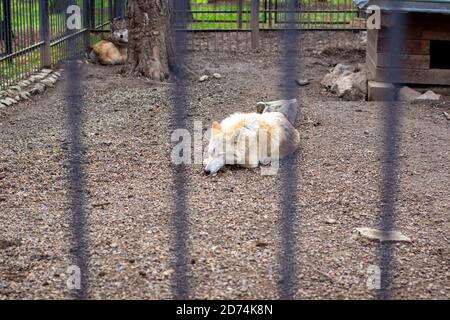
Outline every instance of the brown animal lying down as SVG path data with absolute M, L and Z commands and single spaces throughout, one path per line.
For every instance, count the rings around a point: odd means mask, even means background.
M 112 25 L 112 31 L 110 35 L 106 38 L 96 43 L 93 48 L 89 56 L 94 63 L 98 63 L 104 65 L 116 65 L 125 63 L 127 59 L 128 30 L 124 20 L 117 20 Z

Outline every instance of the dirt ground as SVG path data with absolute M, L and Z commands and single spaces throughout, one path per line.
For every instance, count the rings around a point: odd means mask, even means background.
M 121 75 L 118 68 L 87 65 L 84 69 L 84 129 L 88 242 L 89 246 L 89 299 L 171 299 L 172 256 L 171 193 L 170 95 L 172 83 L 159 84 Z M 379 208 L 379 188 L 384 116 L 382 103 L 342 101 L 323 89 L 319 81 L 335 63 L 364 61 L 359 49 L 348 47 L 344 50 L 329 50 L 320 54 L 313 50 L 306 50 L 301 77 L 311 80 L 298 96 L 302 106 L 298 127 L 302 137 L 301 150 L 298 154 L 298 200 L 296 299 L 371 299 L 377 293 L 367 287 L 368 267 L 376 263 L 377 243 L 361 238 L 354 229 L 360 227 L 377 227 Z M 32 100 L 0 111 L 0 299 L 33 298 L 71 298 L 66 285 L 71 240 L 67 163 L 67 142 L 64 82 Z M 201 165 L 190 165 L 188 171 L 189 209 L 189 297 L 197 299 L 277 299 L 280 214 L 278 199 L 279 176 L 261 176 L 259 170 L 227 168 L 214 177 L 204 176 Z M 413 242 L 395 244 L 392 297 L 396 299 L 448 299 L 450 295 L 450 149 L 449 141 L 450 125 L 442 111 L 450 112 L 450 102 L 446 102 L 440 103 L 405 104 L 402 111 L 399 189 L 396 206 L 396 229 L 411 238 Z M 254 111 L 256 102 L 280 99 L 280 72 L 277 55 L 264 53 L 222 54 L 197 51 L 190 59 L 191 68 L 200 74 L 218 72 L 223 76 L 200 83 L 194 79 L 189 83 L 188 123 L 191 128 L 194 120 L 202 121 L 204 128 L 234 112 Z

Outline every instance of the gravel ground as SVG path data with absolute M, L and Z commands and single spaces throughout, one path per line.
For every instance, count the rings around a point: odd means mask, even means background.
M 85 82 L 84 130 L 89 258 L 89 298 L 171 299 L 171 176 L 169 119 L 171 83 L 161 84 L 121 76 L 117 67 L 84 66 Z M 362 238 L 354 231 L 357 227 L 377 227 L 383 112 L 381 103 L 341 101 L 322 89 L 319 81 L 332 65 L 338 62 L 357 62 L 364 58 L 359 50 L 328 50 L 324 55 L 308 52 L 303 62 L 305 75 L 312 82 L 301 92 L 302 114 L 298 127 L 302 137 L 302 147 L 297 156 L 299 165 L 297 249 L 297 299 L 362 299 L 374 297 L 376 293 L 366 287 L 368 266 L 375 263 L 377 243 Z M 0 298 L 71 298 L 66 286 L 66 270 L 70 263 L 70 220 L 67 169 L 64 82 L 31 101 L 0 111 L 0 211 Z M 259 170 L 228 168 L 215 177 L 203 176 L 201 165 L 190 165 L 188 169 L 189 211 L 189 268 L 190 298 L 203 299 L 223 298 L 264 299 L 277 298 L 279 235 L 278 176 L 260 176 Z M 450 125 L 441 112 L 450 110 L 448 102 L 433 105 L 428 103 L 404 105 L 402 120 L 402 143 L 400 153 L 400 190 L 397 203 L 397 229 L 411 238 L 413 243 L 395 244 L 394 298 L 450 298 L 450 187 L 450 156 L 449 139 Z M 196 120 L 202 121 L 204 128 L 236 111 L 252 111 L 257 101 L 275 100 L 279 98 L 279 73 L 276 56 L 263 53 L 240 55 L 196 52 L 190 65 L 200 73 L 220 72 L 222 78 L 190 83 L 189 127 Z

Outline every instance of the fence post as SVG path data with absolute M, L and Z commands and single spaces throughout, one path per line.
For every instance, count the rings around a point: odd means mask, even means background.
M 259 48 L 259 4 L 259 0 L 251 0 L 251 43 L 252 49 L 256 49 Z
M 83 16 L 85 30 L 84 35 L 84 45 L 87 53 L 90 49 L 90 41 L 91 21 L 92 23 L 91 16 L 91 5 L 92 1 L 90 0 L 84 0 L 84 18 Z
M 49 0 L 39 0 L 39 5 L 40 11 L 39 9 L 40 17 L 39 21 L 40 39 L 44 42 L 41 48 L 41 67 L 51 67 L 51 39 L 50 35 L 49 12 Z
M 125 19 L 126 2 L 125 0 L 116 0 L 120 3 L 117 6 L 117 16 L 123 19 Z
M 272 0 L 269 0 L 268 8 L 269 14 L 269 28 L 272 28 L 273 23 L 272 18 L 273 20 L 272 15 L 273 5 Z
M 113 0 L 109 0 L 108 4 L 109 6 L 109 12 L 110 28 L 112 28 L 112 25 L 114 21 L 115 16 L 114 11 L 114 7 Z
M 96 1 L 94 0 L 90 0 L 90 14 L 89 12 L 90 18 L 90 26 L 91 30 L 95 30 L 96 28 Z
M 242 29 L 243 23 L 243 1 L 245 0 L 238 0 L 238 6 L 237 13 L 238 17 L 237 22 L 238 25 L 237 26 L 239 30 Z
M 5 46 L 5 51 L 6 55 L 12 54 L 13 52 L 13 40 L 12 23 L 11 4 L 10 0 L 2 0 L 2 4 L 4 9 L 4 21 L 1 21 L 0 31 L 2 32 L 0 35 L 0 42 L 4 36 Z

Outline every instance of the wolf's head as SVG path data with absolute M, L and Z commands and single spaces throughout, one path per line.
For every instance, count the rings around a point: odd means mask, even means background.
M 211 130 L 211 135 L 208 148 L 208 155 L 204 162 L 205 167 L 204 171 L 207 175 L 216 173 L 226 164 L 235 164 L 235 153 L 236 149 L 235 147 L 237 139 L 237 134 L 233 134 L 231 135 L 226 133 L 218 122 L 213 122 Z
M 112 31 L 111 40 L 116 43 L 121 44 L 127 44 L 128 42 L 128 36 L 129 34 L 126 22 L 124 19 L 113 21 L 111 31 Z

